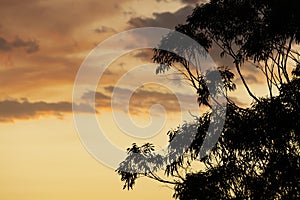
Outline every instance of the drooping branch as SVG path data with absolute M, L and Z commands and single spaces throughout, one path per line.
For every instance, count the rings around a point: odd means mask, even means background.
M 241 72 L 240 67 L 238 62 L 235 62 L 235 65 L 240 78 L 241 78 L 242 82 L 245 87 L 245 88 L 250 96 L 255 100 L 255 101 L 260 102 L 258 98 L 253 94 L 248 86 L 248 85 L 245 80 Z

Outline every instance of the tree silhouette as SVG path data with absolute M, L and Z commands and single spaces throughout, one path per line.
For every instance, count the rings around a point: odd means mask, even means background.
M 171 68 L 175 68 L 180 71 L 185 79 L 197 90 L 199 106 L 212 107 L 214 93 L 220 93 L 226 97 L 228 101 L 225 122 L 221 135 L 213 149 L 209 151 L 201 148 L 210 123 L 218 123 L 218 116 L 223 110 L 211 110 L 196 118 L 194 123 L 185 123 L 177 128 L 168 132 L 169 141 L 168 156 L 164 157 L 155 153 L 153 144 L 146 144 L 142 146 L 133 145 L 128 151 L 128 156 L 120 165 L 117 172 L 125 183 L 124 188 L 131 189 L 137 178 L 144 176 L 162 182 L 174 185 L 174 197 L 182 200 L 201 199 L 300 199 L 300 162 L 299 158 L 300 150 L 299 130 L 300 126 L 299 106 L 300 96 L 300 55 L 296 48 L 300 40 L 300 15 L 298 1 L 294 0 L 287 1 L 273 0 L 268 1 L 258 0 L 211 0 L 209 3 L 198 5 L 187 19 L 185 24 L 176 26 L 176 30 L 189 36 L 203 46 L 208 53 L 214 45 L 219 47 L 221 57 L 226 56 L 232 60 L 232 66 L 218 68 L 223 82 L 222 87 L 213 81 L 215 71 L 210 71 L 204 74 L 192 68 L 191 63 L 169 51 L 159 49 L 154 49 L 153 61 L 161 65 L 157 69 L 157 73 L 162 73 Z M 264 75 L 269 92 L 268 96 L 263 98 L 255 96 L 241 70 L 246 67 L 254 67 L 260 69 Z M 246 108 L 240 107 L 226 95 L 229 91 L 235 90 L 234 75 L 230 70 L 234 68 L 236 72 L 253 101 L 250 107 Z M 162 40 L 160 45 L 172 48 L 180 48 L 192 57 L 194 52 L 177 40 L 172 39 L 172 33 Z M 182 146 L 182 141 L 190 134 L 194 136 L 189 146 Z M 165 165 L 164 176 L 156 170 Z M 208 92 L 208 86 L 213 89 Z

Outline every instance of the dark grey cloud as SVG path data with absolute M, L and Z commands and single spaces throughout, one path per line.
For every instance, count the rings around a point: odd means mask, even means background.
M 94 31 L 97 33 L 107 33 L 111 32 L 112 33 L 117 33 L 115 32 L 117 31 L 112 28 L 106 26 L 102 26 L 100 27 L 95 29 Z
M 0 122 L 12 122 L 17 119 L 29 119 L 36 118 L 41 116 L 54 115 L 61 118 L 63 114 L 70 113 L 72 112 L 72 103 L 64 101 L 54 103 L 50 103 L 43 101 L 33 102 L 29 102 L 26 98 L 22 98 L 19 100 L 6 100 L 0 101 Z M 90 113 L 94 112 L 94 109 L 88 105 L 84 104 L 77 104 L 76 107 L 79 112 Z
M 164 12 L 160 13 L 154 12 L 152 18 L 148 17 L 137 17 L 131 18 L 128 22 L 129 25 L 135 28 L 142 27 L 160 27 L 169 28 L 173 29 L 176 25 L 184 23 L 188 15 L 192 13 L 193 7 L 189 5 L 186 5 L 188 6 L 183 7 L 176 11 L 172 13 L 173 12 Z
M 0 50 L 5 51 L 10 51 L 16 48 L 24 48 L 27 53 L 33 53 L 39 50 L 39 45 L 38 41 L 34 40 L 24 40 L 18 37 L 15 37 L 14 40 L 10 41 L 2 37 L 0 37 Z

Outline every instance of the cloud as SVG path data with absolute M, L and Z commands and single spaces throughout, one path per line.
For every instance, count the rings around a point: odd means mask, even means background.
M 106 108 L 110 108 L 111 104 L 111 97 L 101 92 L 95 92 L 89 91 L 85 93 L 84 93 L 82 97 L 82 100 L 91 100 L 93 99 L 93 95 L 95 95 L 96 105 L 98 107 L 108 109 Z
M 249 102 L 245 102 L 240 100 L 240 98 L 233 96 L 231 96 L 227 97 L 237 105 L 244 108 L 248 107 L 250 104 Z
M 170 2 L 167 0 L 156 0 L 156 2 Z
M 8 51 L 11 50 L 11 46 L 7 41 L 7 40 L 2 37 L 0 37 L 0 50 Z
M 59 118 L 62 118 L 63 114 L 72 113 L 72 103 L 63 101 L 54 103 L 50 103 L 42 101 L 34 102 L 29 102 L 26 98 L 22 98 L 19 100 L 10 100 L 12 99 L 0 101 L 0 122 L 12 122 L 17 119 L 29 119 L 36 118 L 42 116 L 54 115 Z M 84 104 L 75 105 L 78 111 L 85 113 L 90 113 L 94 112 L 94 109 L 88 105 Z
M 150 107 L 156 104 L 162 105 L 167 112 L 177 113 L 183 111 L 192 111 L 198 108 L 197 100 L 197 96 L 192 94 L 191 95 L 187 94 L 178 93 L 174 94 L 168 90 L 160 90 L 156 87 L 151 88 L 147 87 L 141 87 L 134 91 L 130 89 L 126 88 L 117 87 L 111 86 L 106 86 L 102 92 L 98 91 L 95 93 L 97 110 L 101 112 L 102 109 L 112 109 L 120 111 L 127 112 L 129 111 L 131 114 L 138 115 L 143 114 L 148 111 Z M 84 94 L 82 98 L 83 100 L 92 99 L 93 92 L 89 91 Z M 112 97 L 115 99 L 114 103 L 112 108 Z M 180 109 L 180 103 L 184 106 Z M 182 102 L 179 102 L 179 98 L 182 101 Z M 129 99 L 129 105 L 127 104 Z
M 94 29 L 99 27 L 98 31 L 107 31 L 110 26 L 118 27 L 123 23 L 126 27 L 127 18 L 122 22 L 112 23 L 111 20 L 122 15 L 123 8 L 122 4 L 133 0 L 127 0 L 120 2 L 116 0 L 106 1 L 89 0 L 83 1 L 75 1 L 71 0 L 59 1 L 51 1 L 29 0 L 25 2 L 13 0 L 2 0 L 0 8 L 1 16 L 6 16 L 0 18 L 0 67 L 1 71 L 0 86 L 0 98 L 6 97 L 13 93 L 14 97 L 26 96 L 29 94 L 36 99 L 42 99 L 49 94 L 68 98 L 73 90 L 65 90 L 72 86 L 78 69 L 86 56 L 95 47 L 94 44 L 106 39 L 105 34 L 95 34 Z M 20 37 L 15 37 L 16 33 Z M 26 53 L 34 53 L 29 55 Z M 55 95 L 53 91 L 57 91 Z
M 189 4 L 203 3 L 207 2 L 204 0 L 181 0 L 182 3 Z
M 117 31 L 112 28 L 106 26 L 102 26 L 100 27 L 95 29 L 94 31 L 97 33 L 108 33 L 109 32 L 116 33 Z
M 0 37 L 0 50 L 5 51 L 10 51 L 16 48 L 23 48 L 25 49 L 27 53 L 33 53 L 38 51 L 39 50 L 39 46 L 38 41 L 34 40 L 24 40 L 18 37 L 15 37 L 15 39 L 9 42 L 6 38 Z
M 259 83 L 259 80 L 254 76 L 256 75 L 250 74 L 249 74 L 245 76 L 246 81 L 250 84 L 257 83 Z
M 181 2 L 185 4 L 189 4 L 204 3 L 208 1 L 203 0 L 179 0 Z M 164 2 L 168 3 L 174 1 L 172 2 L 177 1 L 179 1 L 177 0 L 155 0 L 158 2 Z
M 51 1 L 29 0 L 25 1 L 7 0 L 1 0 L 1 4 L 0 11 L 3 17 L 0 20 L 0 24 L 11 24 L 23 34 L 30 31 L 38 30 L 43 33 L 47 32 L 51 35 L 59 33 L 67 36 L 75 30 L 81 29 L 81 28 L 89 23 L 108 17 L 122 11 L 120 6 L 116 6 L 121 3 L 118 0 L 104 1 L 93 0 L 77 1 L 70 0 L 58 1 Z M 121 2 L 125 3 L 131 0 Z
M 164 12 L 160 13 L 154 12 L 153 14 L 153 18 L 143 17 L 137 17 L 131 18 L 128 22 L 129 25 L 135 28 L 142 27 L 155 27 L 174 28 L 176 25 L 184 23 L 188 15 L 192 13 L 193 7 L 189 5 L 188 5 L 184 7 L 183 7 L 176 11 L 172 13 L 173 12 Z
M 258 72 L 258 73 L 255 74 L 248 71 L 245 71 L 247 72 L 243 74 L 243 76 L 246 82 L 251 85 L 252 84 L 260 84 L 264 83 L 265 78 L 264 80 L 262 77 L 263 74 Z M 240 77 L 239 76 L 236 80 L 236 81 L 238 84 L 242 84 L 242 81 Z
M 134 54 L 134 57 L 137 58 L 141 59 L 142 61 L 146 61 L 151 62 L 151 60 L 153 56 L 153 50 L 151 49 L 142 49 L 144 50 L 139 50 L 138 52 Z

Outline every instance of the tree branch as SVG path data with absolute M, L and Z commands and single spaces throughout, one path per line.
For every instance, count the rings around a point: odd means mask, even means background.
M 238 61 L 235 61 L 235 65 L 238 73 L 248 93 L 252 98 L 258 102 L 260 102 L 258 98 L 252 93 L 245 80 L 242 74 L 241 73 Z

